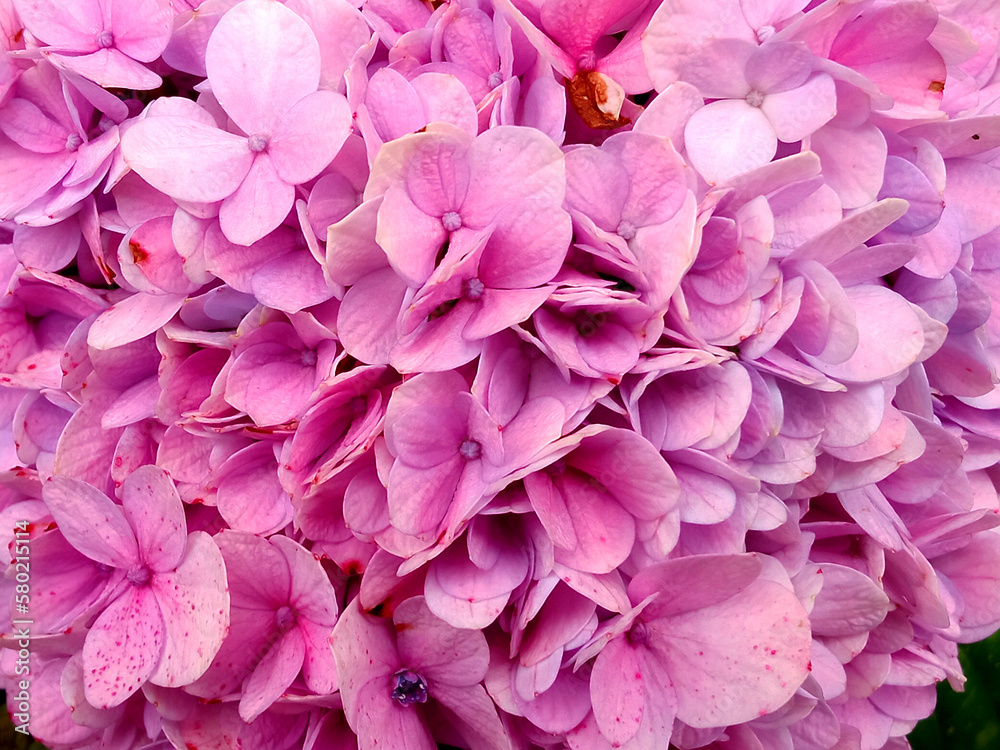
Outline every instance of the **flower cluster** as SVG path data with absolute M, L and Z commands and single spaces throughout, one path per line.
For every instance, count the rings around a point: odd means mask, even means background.
M 937 681 L 964 682 L 956 647 L 1000 628 L 1000 47 L 1000 4 L 966 0 L 0 0 L 0 411 L 0 536 L 11 563 L 0 585 L 0 683 L 19 689 L 18 621 L 31 620 L 31 732 L 55 750 L 550 749 L 901 750 L 915 722 L 933 712 Z M 15 549 L 31 549 L 30 607 L 14 565 Z

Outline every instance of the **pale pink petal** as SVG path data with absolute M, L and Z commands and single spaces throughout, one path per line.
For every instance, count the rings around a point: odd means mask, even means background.
M 269 649 L 244 684 L 240 705 L 240 716 L 247 722 L 252 722 L 284 693 L 301 670 L 305 653 L 305 644 L 302 634 L 298 628 L 293 628 L 283 635 Z
M 566 179 L 563 153 L 547 136 L 528 128 L 509 126 L 497 126 L 478 136 L 469 149 L 468 158 L 470 177 L 468 192 L 460 212 L 463 219 L 471 226 L 479 228 L 489 223 L 503 206 L 520 198 L 534 198 L 540 202 L 561 205 L 565 194 Z
M 749 41 L 732 38 L 721 38 L 710 40 L 687 57 L 679 71 L 683 81 L 696 87 L 704 99 L 744 99 L 750 93 L 752 86 L 747 80 L 745 69 L 758 47 Z M 757 89 L 762 93 L 766 93 L 766 89 Z
M 176 570 L 169 573 L 154 575 L 150 584 L 163 615 L 165 626 L 165 639 L 163 656 L 149 680 L 155 684 L 167 687 L 174 687 L 191 683 L 204 673 L 217 653 L 229 628 L 229 597 L 225 565 L 219 548 L 210 536 L 201 530 L 188 534 L 186 550 Z
M 49 58 L 58 66 L 78 74 L 106 88 L 126 88 L 140 90 L 156 89 L 162 82 L 161 77 L 143 65 L 114 48 L 98 50 L 89 54 L 77 56 L 50 54 Z
M 590 686 L 594 715 L 602 735 L 616 746 L 629 741 L 638 731 L 643 717 L 645 701 L 645 662 L 642 649 L 632 646 L 625 637 L 618 637 L 611 640 L 595 660 L 590 682 Z
M 185 297 L 181 295 L 158 295 L 141 293 L 127 297 L 103 312 L 91 326 L 88 336 L 88 344 L 96 349 L 112 349 L 138 340 L 158 330 L 174 316 L 184 303 Z
M 105 23 L 109 25 L 113 35 L 114 46 L 133 59 L 150 63 L 160 56 L 169 41 L 173 27 L 173 13 L 168 5 L 158 0 L 118 0 L 110 3 L 110 18 L 105 17 Z
M 268 146 L 268 151 L 275 169 L 282 180 L 292 185 L 296 185 L 311 179 L 321 172 L 334 158 L 351 131 L 351 110 L 344 96 L 329 91 L 319 91 L 308 95 L 293 105 L 276 126 Z
M 799 141 L 809 136 L 833 118 L 837 109 L 836 92 L 833 79 L 827 74 L 822 73 L 814 76 L 802 85 L 790 90 L 767 95 L 761 105 L 761 111 L 765 114 L 772 125 L 778 140 L 788 143 Z
M 647 622 L 651 631 L 650 644 L 665 665 L 675 687 L 678 703 L 677 718 L 694 727 L 721 726 L 748 721 L 775 710 L 785 703 L 807 676 L 811 638 L 807 614 L 791 591 L 772 581 L 757 579 L 731 597 L 715 604 Z M 740 622 L 739 629 L 722 631 L 710 624 L 723 619 Z M 705 575 L 712 576 L 706 565 Z
M 35 36 L 53 46 L 63 46 L 82 51 L 96 48 L 96 36 L 104 27 L 100 3 L 95 0 L 87 0 L 68 6 L 58 0 L 16 0 L 13 5 L 26 28 Z
M 164 621 L 154 591 L 149 587 L 129 586 L 125 593 L 107 608 L 89 631 L 83 648 L 84 686 L 86 701 L 98 708 L 107 708 L 120 704 L 137 691 L 152 675 L 164 652 Z
M 270 137 L 275 131 L 278 123 L 297 101 L 317 90 L 320 74 L 320 52 L 318 43 L 311 29 L 303 19 L 280 3 L 263 0 L 246 0 L 225 14 L 213 32 L 206 49 L 206 66 L 213 93 L 224 110 L 248 136 L 259 134 Z
M 67 143 L 70 133 L 63 125 L 47 116 L 34 104 L 24 98 L 12 98 L 2 108 L 2 120 L 0 120 L 0 130 L 14 142 L 33 153 L 60 153 L 67 150 Z
M 685 128 L 684 135 L 685 148 L 690 162 L 710 185 L 726 182 L 736 176 L 760 167 L 769 162 L 776 152 L 777 140 L 772 126 L 760 108 L 752 107 L 744 100 L 721 100 L 707 105 L 693 113 Z
M 438 217 L 427 213 L 413 200 L 410 194 L 402 185 L 392 185 L 386 192 L 378 211 L 378 224 L 375 239 L 384 252 L 395 271 L 412 286 L 419 287 L 429 278 L 435 267 L 435 260 L 442 246 L 449 236 Z
M 889 599 L 879 586 L 869 578 L 853 568 L 825 562 L 821 567 L 822 588 L 810 613 L 810 623 L 814 635 L 838 637 L 867 633 L 876 628 L 884 619 L 891 606 Z
M 169 115 L 145 118 L 136 123 L 123 134 L 121 144 L 122 154 L 127 164 L 152 186 L 178 200 L 197 202 L 215 202 L 230 196 L 245 178 L 254 160 L 254 155 L 248 148 L 246 139 L 190 119 Z
M 53 476 L 43 484 L 43 497 L 61 532 L 74 547 L 93 560 L 118 568 L 129 568 L 139 562 L 139 552 L 135 537 L 120 507 L 116 505 L 103 493 L 78 479 L 62 476 Z
M 838 364 L 830 364 L 810 355 L 803 355 L 810 364 L 831 377 L 848 382 L 864 383 L 887 378 L 906 369 L 916 360 L 924 345 L 923 326 L 908 302 L 887 288 L 864 285 L 845 290 L 855 313 L 859 339 L 857 349 L 848 359 Z
M 256 155 L 245 178 L 234 193 L 224 200 L 219 211 L 219 219 L 222 230 L 227 239 L 237 245 L 249 246 L 280 226 L 294 204 L 295 188 L 280 178 L 269 155 L 264 152 Z
M 881 188 L 887 152 L 886 139 L 880 130 L 871 123 L 867 123 L 850 129 L 829 124 L 813 133 L 808 139 L 808 147 L 820 157 L 826 182 L 836 191 L 845 209 L 859 208 L 873 202 Z
M 410 83 L 421 102 L 426 122 L 447 122 L 461 128 L 474 137 L 478 132 L 478 117 L 475 103 L 464 85 L 456 76 L 443 73 L 428 72 L 415 77 Z
M 187 540 L 187 528 L 182 503 L 172 480 L 162 469 L 151 465 L 145 465 L 136 470 L 125 480 L 122 490 L 122 503 L 125 515 L 136 534 L 141 560 L 156 573 L 162 573 L 176 568 L 183 554 Z

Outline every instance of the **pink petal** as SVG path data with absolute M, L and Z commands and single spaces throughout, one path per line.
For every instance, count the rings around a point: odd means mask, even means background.
M 296 102 L 317 90 L 320 74 L 320 52 L 318 43 L 311 29 L 303 19 L 280 3 L 263 0 L 247 0 L 225 14 L 214 30 L 206 48 L 206 66 L 213 93 L 224 110 L 247 135 L 273 135 L 280 121 Z
M 398 339 L 396 322 L 408 288 L 405 283 L 390 267 L 367 275 L 347 291 L 338 313 L 338 333 L 346 351 L 366 364 L 387 364 L 390 351 Z
M 641 649 L 628 644 L 626 637 L 613 638 L 596 658 L 591 675 L 590 686 L 594 715 L 602 735 L 615 746 L 628 742 L 638 731 L 643 718 L 645 699 L 644 682 L 645 678 L 645 660 Z
M 261 239 L 279 226 L 288 214 L 294 204 L 295 187 L 280 178 L 269 154 L 260 152 L 253 161 L 247 174 L 235 192 L 224 200 L 220 208 L 219 217 L 222 232 L 231 243 L 248 246 Z
M 615 24 L 645 4 L 642 0 L 626 0 L 619 2 L 612 0 L 594 0 L 585 4 L 572 0 L 556 0 L 541 5 L 541 16 L 542 28 L 574 58 L 593 48 L 599 38 L 608 33 Z
M 821 567 L 822 588 L 810 613 L 810 622 L 814 635 L 838 637 L 868 633 L 881 623 L 892 605 L 886 595 L 878 585 L 866 576 L 852 568 L 825 562 Z
M 916 314 L 903 298 L 886 288 L 875 286 L 858 286 L 845 290 L 855 312 L 859 341 L 856 351 L 843 363 L 831 364 L 807 355 L 803 355 L 810 364 L 831 377 L 848 382 L 871 382 L 887 378 L 906 369 L 916 360 L 924 345 L 923 328 Z
M 450 625 L 433 614 L 427 607 L 423 597 L 411 597 L 398 606 L 393 615 L 396 631 L 397 646 L 401 662 L 419 673 L 428 680 L 456 687 L 466 687 L 481 682 L 485 676 L 489 663 L 489 650 L 485 637 L 481 631 L 474 629 L 459 629 Z
M 277 125 L 269 143 L 268 151 L 276 171 L 283 181 L 293 185 L 308 181 L 321 172 L 334 158 L 351 131 L 351 110 L 344 96 L 329 91 L 317 91 L 295 103 Z
M 67 150 L 67 142 L 70 132 L 61 124 L 49 118 L 34 104 L 24 98 L 12 98 L 2 108 L 3 119 L 0 123 L 0 130 L 14 142 L 33 153 L 60 153 Z
M 808 142 L 809 148 L 819 156 L 822 162 L 824 179 L 837 193 L 845 209 L 858 208 L 874 201 L 882 184 L 887 151 L 886 139 L 880 130 L 869 122 L 854 128 L 842 128 L 829 124 L 811 135 Z
M 141 90 L 155 89 L 163 83 L 161 77 L 130 57 L 113 48 L 98 50 L 89 54 L 77 56 L 50 54 L 49 58 L 60 67 L 79 74 L 105 88 L 123 88 Z
M 394 270 L 411 286 L 418 287 L 427 281 L 434 269 L 436 256 L 449 236 L 438 217 L 427 213 L 411 198 L 411 194 L 401 185 L 392 185 L 386 192 L 378 211 L 378 224 L 375 240 L 383 249 Z M 421 199 L 426 202 L 445 203 L 450 199 L 437 187 L 425 185 L 428 192 Z
M 511 591 L 522 583 L 528 570 L 527 555 L 514 553 L 502 556 L 495 565 L 485 570 L 475 565 L 458 544 L 452 546 L 429 564 L 425 586 L 425 598 L 430 611 L 454 627 L 477 629 L 484 628 L 496 619 L 509 600 Z
M 140 339 L 158 330 L 175 315 L 184 303 L 185 297 L 181 295 L 158 295 L 141 293 L 127 297 L 103 312 L 91 326 L 88 336 L 88 344 L 97 349 L 111 349 Z
M 761 105 L 761 111 L 765 114 L 772 125 L 778 139 L 783 142 L 792 143 L 806 138 L 832 119 L 836 112 L 837 104 L 834 80 L 827 74 L 823 73 L 814 76 L 802 85 L 790 90 L 767 95 Z
M 427 122 L 447 122 L 459 127 L 474 137 L 478 132 L 478 117 L 475 103 L 466 88 L 457 76 L 443 73 L 428 72 L 416 76 L 410 83 L 419 98 Z
M 182 503 L 172 480 L 163 470 L 150 464 L 136 470 L 125 480 L 122 490 L 122 503 L 125 515 L 135 532 L 138 544 L 140 559 L 156 573 L 163 573 L 176 568 L 184 552 L 187 540 L 187 528 Z
M 129 568 L 139 562 L 139 551 L 135 537 L 120 507 L 114 504 L 107 496 L 90 485 L 72 477 L 54 476 L 47 480 L 43 486 L 43 497 L 61 532 L 74 547 L 91 559 L 118 568 Z
M 123 134 L 121 143 L 122 155 L 128 165 L 153 186 L 178 200 L 207 203 L 221 200 L 231 195 L 245 178 L 255 158 L 247 146 L 247 139 L 195 121 L 171 115 L 145 118 L 136 123 Z
M 685 146 L 690 162 L 710 185 L 725 182 L 736 176 L 760 167 L 769 162 L 776 152 L 777 140 L 772 126 L 763 112 L 741 100 L 720 100 L 707 105 L 693 113 L 685 128 Z
M 129 586 L 127 590 L 102 613 L 88 633 L 83 649 L 85 695 L 88 702 L 97 708 L 108 708 L 120 704 L 137 691 L 152 675 L 164 652 L 164 621 L 153 588 Z
M 114 38 L 114 46 L 130 58 L 144 62 L 151 62 L 160 56 L 169 41 L 173 27 L 173 14 L 167 5 L 157 0 L 129 0 L 129 2 L 110 2 L 110 18 L 105 17 L 105 23 L 109 26 Z
M 626 559 L 631 551 L 635 536 L 635 522 L 633 516 L 614 501 L 602 487 L 590 485 L 579 472 L 569 471 L 555 483 L 545 472 L 537 472 L 525 478 L 525 486 L 536 513 L 557 546 L 556 559 L 564 565 L 589 573 L 609 573 Z
M 412 86 L 403 75 L 389 67 L 384 67 L 371 74 L 365 94 L 365 105 L 378 134 L 385 141 L 393 140 L 407 134 L 416 132 L 428 123 L 421 100 Z
M 229 628 L 229 596 L 226 578 L 226 568 L 219 548 L 209 535 L 201 531 L 195 531 L 188 535 L 184 555 L 175 571 L 153 576 L 151 586 L 163 615 L 165 626 L 165 639 L 163 656 L 149 681 L 165 687 L 174 687 L 191 683 L 204 673 L 218 651 Z
M 280 637 L 277 643 L 273 644 L 244 684 L 240 705 L 240 717 L 247 722 L 252 722 L 284 693 L 300 672 L 305 654 L 305 644 L 303 636 L 298 628 L 293 628 Z
M 53 46 L 68 47 L 72 49 L 82 51 L 96 48 L 95 36 L 104 28 L 101 4 L 95 0 L 76 3 L 69 7 L 57 0 L 17 0 L 14 4 L 17 12 L 25 26 L 33 35 Z
M 492 221 L 501 207 L 520 198 L 533 198 L 544 203 L 561 205 L 565 194 L 565 170 L 563 154 L 547 136 L 528 128 L 509 126 L 497 126 L 478 136 L 469 149 L 468 160 L 471 175 L 466 199 L 461 208 L 461 217 L 474 227 L 482 227 Z

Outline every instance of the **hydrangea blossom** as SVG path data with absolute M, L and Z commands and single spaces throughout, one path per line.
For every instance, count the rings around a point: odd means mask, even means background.
M 997 104 L 1000 12 L 992 3 L 919 0 L 135 0 L 0 0 L 0 497 L 0 536 L 9 556 L 0 587 L 0 678 L 16 725 L 56 750 L 472 748 L 902 750 L 915 723 L 933 711 L 936 682 L 964 683 L 957 647 L 1000 629 L 1000 111 Z

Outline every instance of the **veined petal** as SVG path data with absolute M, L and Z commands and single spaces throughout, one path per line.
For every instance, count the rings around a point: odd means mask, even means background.
M 187 528 L 182 503 L 173 482 L 164 470 L 152 465 L 145 465 L 133 472 L 124 482 L 122 500 L 125 515 L 129 520 L 137 536 L 141 559 L 155 572 L 166 572 L 175 568 L 182 557 L 187 540 Z
M 298 628 L 294 628 L 282 636 L 260 661 L 243 687 L 243 692 L 240 702 L 240 715 L 244 721 L 251 722 L 274 703 L 291 684 L 301 669 L 305 654 L 305 642 L 302 634 Z
M 146 118 L 136 123 L 122 136 L 121 148 L 124 161 L 152 186 L 177 200 L 204 203 L 216 202 L 230 196 L 240 186 L 254 162 L 254 155 L 248 148 L 247 139 L 195 121 L 176 116 L 167 115 Z
M 164 620 L 151 587 L 130 586 L 123 595 L 111 604 L 101 615 L 88 633 L 83 648 L 84 688 L 86 700 L 97 708 L 107 708 L 119 705 L 138 690 L 149 678 L 161 658 L 164 644 Z
M 69 4 L 56 0 L 14 0 L 13 5 L 24 26 L 37 38 L 51 45 L 82 51 L 96 48 L 95 36 L 103 29 L 100 3 L 95 0 L 86 0 Z
M 110 25 L 114 40 L 114 46 L 129 57 L 142 62 L 151 62 L 160 56 L 170 39 L 173 28 L 173 16 L 171 5 L 163 0 L 118 0 L 110 3 L 110 17 L 105 16 L 105 22 Z
M 685 127 L 685 144 L 690 162 L 710 185 L 718 184 L 768 163 L 776 152 L 777 139 L 773 128 L 763 112 L 742 100 L 720 100 L 707 105 L 693 114 Z
M 165 639 L 163 657 L 150 679 L 153 684 L 174 687 L 191 683 L 205 672 L 218 651 L 229 628 L 229 612 L 230 598 L 227 585 L 225 565 L 219 548 L 210 536 L 201 530 L 188 535 L 184 556 L 175 571 L 153 577 L 151 585 L 163 614 Z
M 93 560 L 118 568 L 127 568 L 139 562 L 139 553 L 135 537 L 120 507 L 113 503 L 106 495 L 90 485 L 78 479 L 66 476 L 53 476 L 43 484 L 43 497 L 61 532 L 75 548 Z
M 161 77 L 144 66 L 114 48 L 98 50 L 87 55 L 73 56 L 49 53 L 48 57 L 58 66 L 74 72 L 106 88 L 123 88 L 141 90 L 148 90 L 156 88 L 162 83 Z
M 317 90 L 320 74 L 320 49 L 314 33 L 303 19 L 280 3 L 269 0 L 245 0 L 224 15 L 211 35 L 206 50 L 206 66 L 213 93 L 224 110 L 246 134 L 272 134 L 280 120 L 296 102 Z
M 294 204 L 294 186 L 282 180 L 275 168 L 269 154 L 261 153 L 254 160 L 245 178 L 234 193 L 223 201 L 219 214 L 220 225 L 223 233 L 229 241 L 239 245 L 248 246 L 261 239 L 279 226 L 288 214 Z
M 344 96 L 330 91 L 317 91 L 295 103 L 277 126 L 271 139 L 268 151 L 276 171 L 283 181 L 296 185 L 311 179 L 321 172 L 333 159 L 350 133 L 352 120 L 351 110 Z

